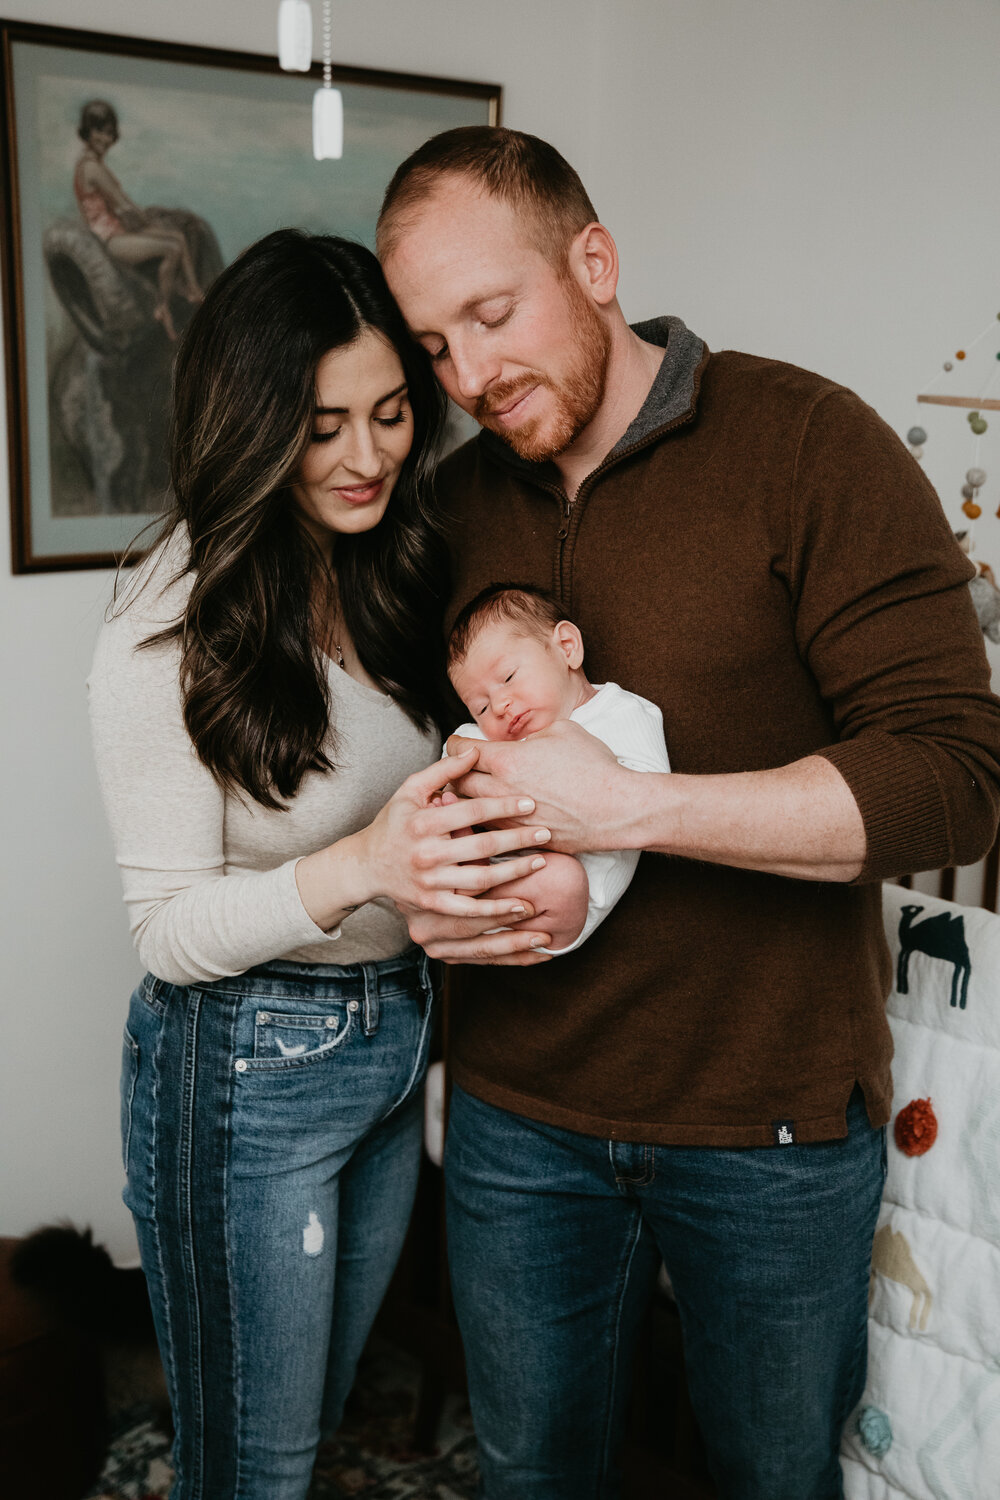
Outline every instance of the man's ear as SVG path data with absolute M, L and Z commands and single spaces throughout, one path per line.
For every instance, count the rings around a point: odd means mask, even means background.
M 619 275 L 618 251 L 610 232 L 598 222 L 593 222 L 580 231 L 571 243 L 569 253 L 569 266 L 571 273 L 586 293 L 600 306 L 606 306 L 615 300 Z
M 581 632 L 573 623 L 567 620 L 563 620 L 558 623 L 554 630 L 554 638 L 557 648 L 564 656 L 570 669 L 579 669 L 582 665 L 584 654 L 584 650 Z

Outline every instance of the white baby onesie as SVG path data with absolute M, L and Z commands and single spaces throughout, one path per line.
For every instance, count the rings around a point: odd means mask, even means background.
M 664 740 L 662 712 L 651 702 L 610 682 L 596 687 L 595 695 L 570 715 L 571 721 L 579 724 L 609 747 L 621 765 L 628 769 L 646 772 L 668 772 L 670 767 Z M 586 871 L 589 884 L 588 911 L 582 931 L 572 944 L 562 950 L 542 950 L 560 956 L 576 949 L 587 939 L 613 908 L 630 884 L 639 860 L 639 850 L 585 852 L 578 856 Z M 473 722 L 462 725 L 455 733 L 468 738 L 483 740 L 487 737 Z

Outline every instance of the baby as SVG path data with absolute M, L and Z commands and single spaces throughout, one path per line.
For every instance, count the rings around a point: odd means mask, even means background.
M 454 732 L 468 738 L 493 740 L 520 739 L 545 728 L 558 719 L 572 719 L 609 746 L 621 765 L 633 770 L 667 772 L 670 768 L 664 742 L 661 712 L 654 704 L 611 683 L 592 686 L 582 670 L 584 651 L 580 630 L 564 617 L 555 597 L 532 585 L 490 585 L 467 604 L 456 619 L 448 642 L 447 663 L 450 681 L 475 720 Z M 504 894 L 527 898 L 552 938 L 551 954 L 570 952 L 586 940 L 622 896 L 632 878 L 640 855 L 635 851 L 602 851 L 573 856 L 546 850 L 546 868 L 501 887 Z

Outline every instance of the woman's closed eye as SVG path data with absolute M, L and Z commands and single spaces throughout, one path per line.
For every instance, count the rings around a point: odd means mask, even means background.
M 401 407 L 397 413 L 390 417 L 373 417 L 372 419 L 378 426 L 389 429 L 394 428 L 402 424 L 407 420 L 408 412 L 405 407 Z M 311 443 L 320 444 L 329 442 L 340 435 L 343 429 L 341 425 L 327 431 L 314 431 L 311 437 Z

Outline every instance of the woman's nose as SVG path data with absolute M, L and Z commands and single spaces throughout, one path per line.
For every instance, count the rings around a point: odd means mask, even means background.
M 366 424 L 352 435 L 351 447 L 345 457 L 346 466 L 363 478 L 375 478 L 381 466 L 381 455 L 375 435 L 369 425 Z

